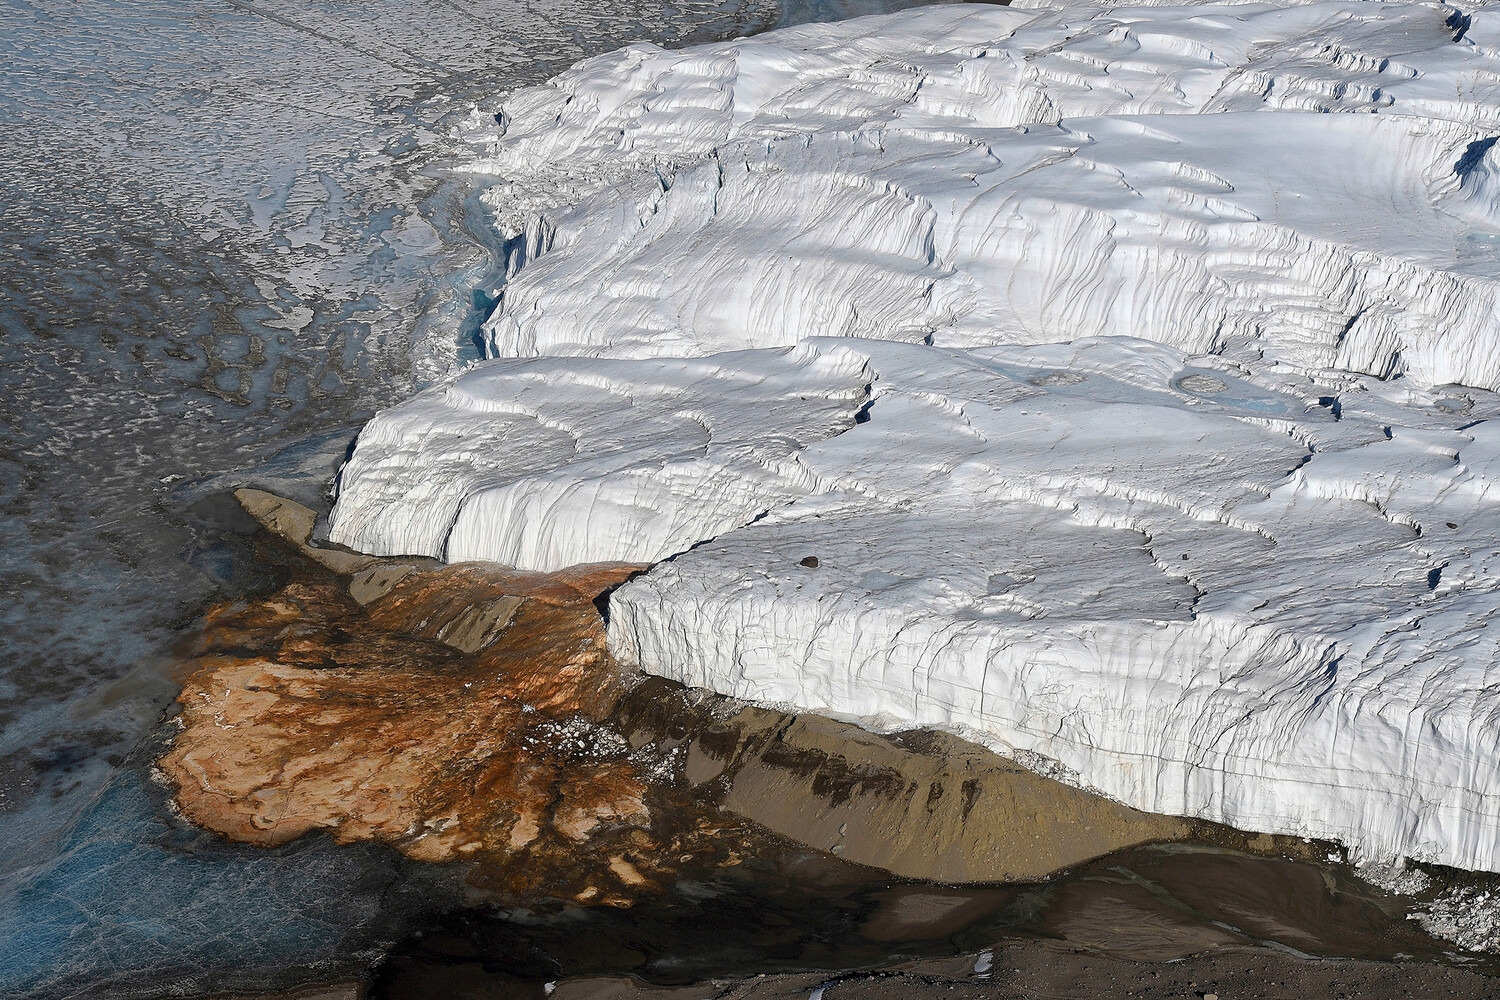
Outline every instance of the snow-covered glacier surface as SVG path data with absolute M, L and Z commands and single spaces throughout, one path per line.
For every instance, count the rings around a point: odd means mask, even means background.
M 853 427 L 872 381 L 862 356 L 835 343 L 822 350 L 807 344 L 786 351 L 723 355 L 707 359 L 667 359 L 626 365 L 577 358 L 482 365 L 378 418 L 362 432 L 357 449 L 341 475 L 341 500 L 333 514 L 330 534 L 338 541 L 378 554 L 419 554 L 459 561 L 479 558 L 540 572 L 597 561 L 658 562 L 817 489 L 818 483 L 796 456 L 804 447 Z
M 1500 694 L 1489 622 L 1500 613 L 1500 396 L 1500 177 L 1500 19 L 1488 9 L 1417 3 L 1320 2 L 1128 7 L 933 8 L 675 51 L 634 44 L 511 97 L 494 124 L 470 123 L 470 163 L 511 246 L 509 273 L 483 333 L 492 361 L 371 421 L 342 475 L 332 537 L 364 549 L 550 566 L 574 559 L 665 560 L 612 596 L 610 640 L 621 659 L 694 685 L 892 727 L 941 726 L 1037 761 L 1137 807 L 1347 843 L 1356 853 L 1500 870 Z
M 511 101 L 473 168 L 502 175 L 488 200 L 526 240 L 486 337 L 494 355 L 574 353 L 628 356 L 713 352 L 838 334 L 963 346 L 1128 334 L 1199 352 L 1247 341 L 1287 361 L 1388 375 L 1407 370 L 1426 381 L 1500 385 L 1500 359 L 1486 333 L 1495 321 L 1500 220 L 1495 214 L 1493 130 L 1500 105 L 1500 17 L 1437 5 L 1359 3 L 1041 10 L 962 6 L 922 10 L 675 52 L 640 45 L 594 59 Z
M 1370 856 L 1406 855 L 1490 870 L 1500 865 L 1500 670 L 1491 622 L 1500 612 L 1500 463 L 1500 403 L 1492 395 L 1222 368 L 1143 341 L 1092 340 L 1061 346 L 948 350 L 860 341 L 879 373 L 869 422 L 803 451 L 802 460 L 829 489 L 698 547 L 620 589 L 612 599 L 611 640 L 618 656 L 690 684 L 893 726 L 931 725 L 1060 762 L 1083 782 L 1142 809 L 1210 818 L 1243 828 L 1337 839 Z

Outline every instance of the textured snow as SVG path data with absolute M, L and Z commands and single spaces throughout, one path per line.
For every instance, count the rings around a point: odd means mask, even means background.
M 1494 335 L 1500 278 L 1499 23 L 1486 8 L 1326 1 L 1178 7 L 935 8 L 670 52 L 642 44 L 591 60 L 508 101 L 497 126 L 469 131 L 499 225 L 515 239 L 502 301 L 483 331 L 492 361 L 370 423 L 342 476 L 333 537 L 368 551 L 496 559 L 538 569 L 586 559 L 665 560 L 611 597 L 610 642 L 619 658 L 692 685 L 887 727 L 933 726 L 962 733 L 1139 807 L 1264 831 L 1340 840 L 1372 862 L 1406 856 L 1468 868 L 1500 869 L 1500 686 L 1489 622 L 1499 614 L 1500 341 Z
M 891 726 L 930 725 L 966 733 L 1005 750 L 1044 754 L 1100 790 L 1145 810 L 1205 817 L 1249 829 L 1339 839 L 1367 856 L 1413 856 L 1474 868 L 1500 865 L 1496 644 L 1487 626 L 1499 610 L 1494 477 L 1500 470 L 1500 424 L 1475 420 L 1472 398 L 1355 380 L 1336 386 L 1271 372 L 1248 378 L 1142 341 L 1087 341 L 1068 346 L 961 351 L 861 342 L 879 375 L 868 423 L 805 450 L 801 460 L 833 490 L 777 510 L 753 525 L 704 543 L 615 593 L 609 634 L 617 656 L 693 685 Z M 1477 393 L 1487 417 L 1497 402 Z
M 1500 473 L 1500 400 L 1484 391 L 1238 364 L 1125 338 L 966 350 L 827 338 L 797 347 L 683 360 L 538 359 L 487 363 L 371 423 L 345 471 L 334 536 L 363 547 L 493 559 L 538 568 L 599 559 L 669 560 L 614 593 L 609 637 L 617 657 L 693 685 L 887 726 L 936 725 L 1007 751 L 1053 759 L 1083 783 L 1143 809 L 1205 817 L 1255 830 L 1339 839 L 1367 857 L 1409 856 L 1472 868 L 1500 866 L 1500 650 L 1487 626 L 1500 610 L 1496 478 Z
M 1495 321 L 1500 220 L 1494 217 L 1492 130 L 1500 113 L 1500 50 L 1488 44 L 1498 19 L 1431 4 L 1323 3 L 1308 5 L 1037 11 L 976 7 L 928 9 L 674 52 L 639 45 L 591 60 L 506 104 L 504 131 L 473 167 L 505 177 L 486 197 L 524 240 L 500 308 L 484 328 L 490 354 L 678 355 L 789 344 L 807 335 L 847 335 L 964 346 L 1129 334 L 1200 352 L 1248 341 L 1297 364 L 1500 386 L 1500 356 L 1487 332 Z
M 825 351 L 808 346 L 748 358 L 728 355 L 702 360 L 662 360 L 631 365 L 574 359 L 487 363 L 378 417 L 362 431 L 352 458 L 341 474 L 341 494 L 329 532 L 334 540 L 376 554 L 419 554 L 455 560 L 486 559 L 539 572 L 599 561 L 657 562 L 817 489 L 817 483 L 796 457 L 801 448 L 853 426 L 871 378 L 862 358 L 835 344 Z

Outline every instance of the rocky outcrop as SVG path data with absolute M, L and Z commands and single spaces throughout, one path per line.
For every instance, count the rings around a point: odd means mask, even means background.
M 355 574 L 377 562 L 374 557 L 341 548 L 315 545 L 312 541 L 317 522 L 317 512 L 296 502 L 259 489 L 241 488 L 234 492 L 235 498 L 246 511 L 266 529 L 297 549 L 302 556 L 337 574 Z M 428 565 L 438 565 L 434 560 L 426 560 Z

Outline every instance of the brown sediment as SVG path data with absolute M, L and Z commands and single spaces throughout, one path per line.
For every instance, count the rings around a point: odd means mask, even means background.
M 1035 773 L 982 747 L 943 733 L 921 732 L 884 736 L 816 715 L 792 715 L 743 705 L 652 678 L 632 689 L 615 712 L 615 724 L 637 745 L 651 743 L 679 749 L 684 780 L 716 795 L 726 808 L 797 842 L 906 877 L 953 883 L 1028 881 L 1043 878 L 1061 869 L 1132 845 L 1188 838 L 1195 825 L 1177 818 L 1145 813 Z
M 422 861 L 450 860 L 467 854 L 507 852 L 526 847 L 546 830 L 578 842 L 604 824 L 645 824 L 644 785 L 623 758 L 622 747 L 584 725 L 560 739 L 547 730 L 602 717 L 619 696 L 618 676 L 605 657 L 602 623 L 591 602 L 598 592 L 629 575 L 634 567 L 595 566 L 560 577 L 537 578 L 464 565 L 412 573 L 388 593 L 362 608 L 338 581 L 296 581 L 265 600 L 217 608 L 209 615 L 200 653 L 180 695 L 182 730 L 158 765 L 178 786 L 177 804 L 190 820 L 243 842 L 277 845 L 319 828 L 341 841 L 381 840 Z M 456 619 L 446 615 L 453 591 L 473 598 L 470 607 L 503 607 L 504 616 L 478 625 L 461 620 L 463 634 L 494 632 L 492 641 L 469 654 L 442 641 Z
M 234 496 L 244 509 L 266 529 L 279 536 L 298 549 L 303 556 L 337 574 L 351 574 L 381 560 L 374 557 L 335 547 L 316 546 L 310 543 L 317 519 L 316 513 L 306 506 L 258 489 L 242 488 L 235 491 Z
M 705 865 L 730 864 L 765 832 L 698 802 L 671 800 L 671 788 L 655 787 L 607 719 L 626 689 L 605 648 L 604 623 L 594 600 L 642 567 L 601 563 L 547 574 L 510 571 L 488 563 L 439 566 L 425 560 L 361 558 L 334 550 L 333 568 L 309 540 L 312 512 L 269 494 L 240 491 L 247 509 L 310 561 L 283 589 L 261 599 L 224 604 L 209 611 L 198 648 L 185 667 L 178 731 L 157 767 L 176 787 L 175 805 L 189 821 L 238 841 L 270 847 L 321 830 L 340 842 L 380 841 L 419 861 L 469 861 L 468 884 L 499 895 L 554 896 L 588 903 L 628 905 L 631 894 L 657 885 L 687 857 Z
M 821 717 L 766 711 L 655 678 L 625 678 L 608 654 L 596 598 L 644 567 L 605 563 L 541 575 L 476 563 L 443 566 L 421 559 L 380 559 L 313 545 L 313 512 L 270 494 L 245 489 L 235 494 L 252 514 L 314 565 L 272 596 L 213 608 L 180 694 L 180 731 L 158 767 L 177 786 L 176 804 L 190 821 L 239 841 L 273 846 L 318 829 L 343 842 L 374 839 L 423 861 L 474 860 L 469 883 L 502 893 L 563 895 L 584 902 L 622 903 L 671 877 L 683 864 L 729 864 L 779 838 L 903 876 L 952 883 L 1030 881 L 1110 852 L 1150 842 L 1201 839 L 1270 854 L 1324 849 L 1141 812 L 1053 780 L 956 737 L 928 732 L 881 736 Z

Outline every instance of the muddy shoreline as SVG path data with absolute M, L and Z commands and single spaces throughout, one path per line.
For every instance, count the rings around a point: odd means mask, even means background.
M 654 678 L 619 681 L 598 656 L 600 591 L 630 568 L 576 573 L 561 582 L 499 571 L 375 559 L 312 544 L 313 512 L 260 493 L 240 497 L 264 526 L 260 558 L 280 581 L 273 593 L 219 607 L 187 661 L 178 735 L 160 761 L 182 816 L 245 843 L 280 844 L 304 831 L 387 844 L 455 886 L 449 905 L 415 921 L 361 980 L 312 985 L 277 997 L 658 997 L 889 996 L 1307 996 L 1492 996 L 1498 964 L 1422 933 L 1415 910 L 1446 884 L 1490 878 L 1436 870 L 1424 897 L 1396 896 L 1361 879 L 1335 846 L 1138 813 L 1036 774 L 942 733 L 876 735 L 831 720 L 769 712 Z M 619 741 L 605 758 L 544 746 L 548 726 L 576 737 L 589 725 Z M 353 723 L 361 753 L 329 752 L 330 735 Z M 422 746 L 467 746 L 458 771 Z M 404 755 L 409 764 L 386 771 L 348 763 Z M 547 669 L 549 637 L 562 636 L 566 660 Z M 520 775 L 514 765 L 536 750 L 545 767 Z M 590 806 L 574 809 L 581 766 Z M 309 706 L 328 716 L 321 732 L 304 717 Z M 466 719 L 459 702 L 481 704 L 484 718 Z M 464 818 L 477 799 L 479 822 Z
M 1309 997 L 1493 997 L 1496 980 L 1464 970 L 1353 961 L 1303 960 L 1262 949 L 1218 953 L 1164 966 L 1120 960 L 1042 943 L 1008 943 L 987 953 L 992 970 L 986 979 L 975 973 L 971 959 L 906 963 L 898 967 L 831 978 L 820 975 L 786 975 L 745 980 L 717 988 L 711 996 L 740 1000 L 812 996 L 821 988 L 823 1000 L 859 1000 L 892 997 L 946 997 L 958 1000 L 1031 1000 L 1035 998 L 1202 997 L 1275 999 Z M 557 1000 L 681 1000 L 703 994 L 700 986 L 664 991 L 644 989 L 626 980 L 579 980 L 558 986 L 550 995 Z
M 673 987 L 654 986 L 628 976 L 595 976 L 546 981 L 500 976 L 472 963 L 431 964 L 398 956 L 382 968 L 373 983 L 345 981 L 274 994 L 219 994 L 217 1000 L 413 1000 L 439 995 L 488 1000 L 770 1000 L 817 997 L 821 1000 L 882 1000 L 892 997 L 932 1000 L 1111 1000 L 1130 997 L 1194 1000 L 1301 1000 L 1306 997 L 1383 1000 L 1413 997 L 1487 1000 L 1495 995 L 1498 980 L 1490 973 L 1424 962 L 1384 962 L 1306 958 L 1266 948 L 1232 948 L 1169 963 L 1130 961 L 1044 941 L 1005 941 L 976 955 L 900 962 L 884 968 L 841 973 L 805 972 L 708 979 Z

